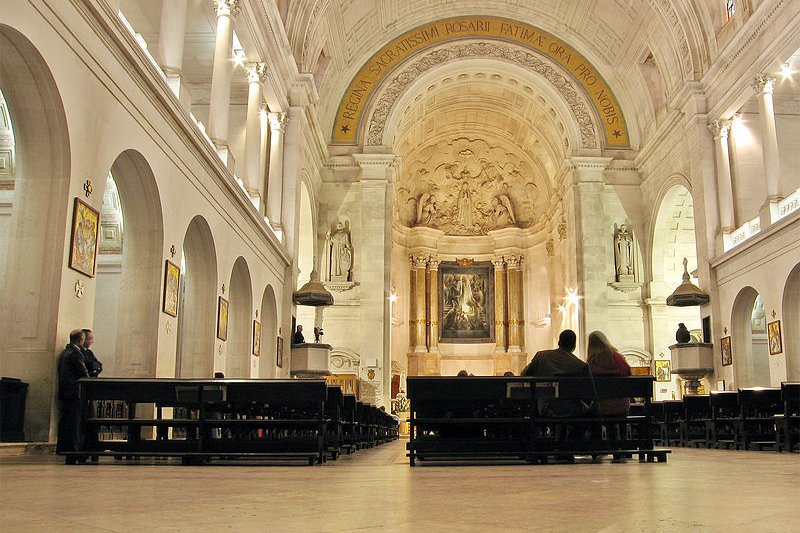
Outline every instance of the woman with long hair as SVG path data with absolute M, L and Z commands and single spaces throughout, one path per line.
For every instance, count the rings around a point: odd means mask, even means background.
M 594 331 L 588 336 L 587 353 L 587 361 L 591 376 L 631 376 L 631 368 L 624 358 L 610 342 L 602 332 Z M 607 399 L 596 401 L 595 408 L 599 415 L 626 415 L 630 406 L 630 401 L 624 397 L 620 399 Z

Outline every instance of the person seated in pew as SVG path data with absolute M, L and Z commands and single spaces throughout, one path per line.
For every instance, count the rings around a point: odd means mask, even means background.
M 588 365 L 573 354 L 576 344 L 577 337 L 574 331 L 568 329 L 561 332 L 559 336 L 558 345 L 556 349 L 538 351 L 534 356 L 531 362 L 522 371 L 521 376 L 538 377 L 573 376 L 582 377 L 588 374 Z M 585 414 L 588 409 L 588 405 L 579 399 L 543 399 L 539 398 L 538 405 L 540 414 L 552 417 L 562 417 L 579 416 Z
M 460 370 L 457 374 L 456 378 L 457 377 L 468 377 L 469 375 L 467 371 L 465 370 Z
M 600 331 L 594 331 L 588 336 L 587 351 L 587 358 L 590 376 L 631 376 L 631 368 L 624 358 L 608 340 L 606 336 Z M 630 407 L 630 400 L 626 398 L 611 398 L 594 401 L 593 411 L 602 416 L 620 416 L 627 415 Z

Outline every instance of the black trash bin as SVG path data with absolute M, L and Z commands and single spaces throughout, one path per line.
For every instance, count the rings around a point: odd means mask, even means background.
M 24 417 L 27 391 L 29 384 L 22 381 L 16 378 L 2 377 L 0 380 L 0 442 L 20 442 L 25 440 L 24 431 Z

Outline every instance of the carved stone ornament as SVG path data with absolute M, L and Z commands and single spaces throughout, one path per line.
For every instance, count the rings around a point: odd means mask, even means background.
M 752 87 L 757 95 L 766 94 L 772 94 L 776 80 L 773 76 L 767 75 L 763 75 L 755 77 Z
M 330 366 L 332 371 L 337 374 L 346 373 L 354 373 L 358 370 L 360 363 L 360 358 L 357 353 L 335 349 L 332 349 L 330 357 Z
M 411 84 L 426 72 L 442 64 L 465 59 L 497 59 L 515 64 L 532 71 L 546 79 L 563 98 L 569 107 L 579 128 L 582 148 L 598 148 L 597 128 L 581 91 L 577 89 L 572 79 L 561 73 L 559 67 L 526 49 L 508 44 L 489 42 L 455 44 L 434 49 L 413 62 L 396 75 L 381 92 L 369 121 L 366 145 L 383 145 L 386 122 L 394 106 Z
M 410 256 L 410 263 L 412 268 L 419 269 L 423 269 L 427 266 L 428 256 L 423 254 L 415 254 Z
M 567 225 L 565 220 L 562 215 L 562 217 L 560 222 L 558 225 L 557 230 L 560 242 L 566 240 L 567 236 Z
M 553 256 L 554 258 L 554 242 L 552 239 L 548 239 L 545 244 L 545 249 L 548 257 L 552 258 Z
M 489 231 L 510 227 L 526 228 L 534 224 L 539 196 L 532 169 L 524 158 L 499 147 L 493 147 L 481 139 L 456 138 L 423 148 L 415 159 L 409 162 L 397 185 L 396 215 L 399 222 L 408 227 L 423 226 L 441 230 L 447 235 L 486 235 Z
M 75 284 L 74 288 L 75 292 L 77 298 L 81 298 L 84 294 L 85 288 L 84 284 L 82 280 L 78 279 Z
M 523 258 L 521 255 L 511 254 L 513 255 L 505 256 L 505 260 L 507 267 L 511 270 L 515 270 L 520 269 Z

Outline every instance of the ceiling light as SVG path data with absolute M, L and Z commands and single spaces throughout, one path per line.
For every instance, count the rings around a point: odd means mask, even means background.
M 239 66 L 243 66 L 246 60 L 246 57 L 244 51 L 240 49 L 236 49 L 238 50 L 234 50 L 234 58 L 233 58 L 235 65 Z
M 793 71 L 788 61 L 782 65 L 781 72 L 781 74 L 784 79 L 791 77 Z

